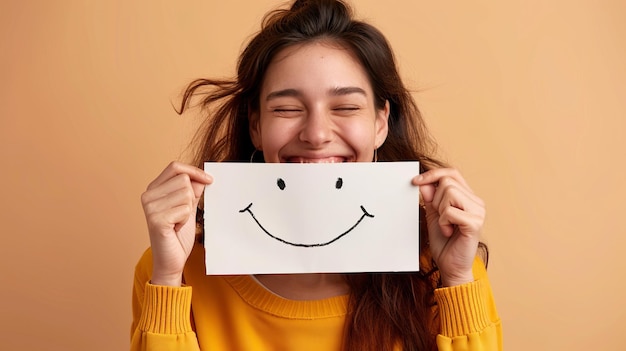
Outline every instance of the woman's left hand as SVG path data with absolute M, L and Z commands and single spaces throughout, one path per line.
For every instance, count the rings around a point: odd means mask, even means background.
M 443 286 L 453 286 L 468 283 L 473 281 L 472 267 L 477 251 L 479 240 L 485 217 L 485 209 L 484 202 L 474 194 L 461 175 L 456 169 L 444 168 L 430 170 L 414 178 L 411 183 L 420 187 L 420 192 L 425 205 L 427 225 L 429 234 L 430 247 L 433 257 L 440 271 Z

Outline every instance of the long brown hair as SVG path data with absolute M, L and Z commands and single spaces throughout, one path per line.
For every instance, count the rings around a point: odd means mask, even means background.
M 272 11 L 264 18 L 261 31 L 253 37 L 239 57 L 236 78 L 232 80 L 198 79 L 190 83 L 183 96 L 180 113 L 191 105 L 196 96 L 201 96 L 199 103 L 206 115 L 204 125 L 194 137 L 194 163 L 201 168 L 204 161 L 248 161 L 255 150 L 249 132 L 250 119 L 259 108 L 259 95 L 267 67 L 278 52 L 290 46 L 321 40 L 332 42 L 352 51 L 359 60 L 367 73 L 374 92 L 374 104 L 379 109 L 383 109 L 386 101 L 390 103 L 389 128 L 387 139 L 377 152 L 379 161 L 395 161 L 418 160 L 424 169 L 446 166 L 436 158 L 436 145 L 427 130 L 421 115 L 410 93 L 400 79 L 392 50 L 381 32 L 369 24 L 353 19 L 351 8 L 339 0 L 296 0 L 290 8 Z M 420 214 L 421 232 L 420 272 L 380 274 L 345 274 L 346 280 L 350 287 L 349 313 L 346 324 L 344 349 L 350 351 L 374 350 L 378 351 L 391 350 L 397 345 L 404 350 L 436 350 L 435 339 L 439 326 L 433 293 L 439 282 L 439 275 L 428 248 L 426 223 L 423 212 Z M 198 214 L 197 221 L 202 224 L 202 215 Z

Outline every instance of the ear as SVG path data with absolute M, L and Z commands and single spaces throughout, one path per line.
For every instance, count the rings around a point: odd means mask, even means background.
M 248 118 L 249 122 L 249 131 L 252 142 L 256 149 L 262 151 L 262 142 L 260 126 L 260 120 L 258 112 L 254 112 L 249 114 Z
M 385 105 L 383 109 L 377 110 L 376 114 L 375 127 L 375 148 L 379 148 L 385 141 L 387 137 L 388 133 L 388 122 L 390 110 L 390 105 L 388 100 L 386 100 Z

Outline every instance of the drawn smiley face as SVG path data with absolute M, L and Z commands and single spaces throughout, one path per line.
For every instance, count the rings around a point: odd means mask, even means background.
M 332 239 L 325 242 L 309 244 L 292 242 L 284 239 L 272 233 L 261 224 L 261 222 L 255 215 L 252 210 L 253 203 L 251 203 L 238 212 L 243 213 L 248 212 L 252 218 L 263 232 L 272 238 L 287 245 L 298 247 L 321 247 L 329 245 L 335 242 L 345 236 L 357 227 L 365 217 L 374 218 L 374 216 L 367 211 L 363 205 L 359 205 L 362 213 L 353 225 L 336 236 Z M 287 184 L 283 178 L 278 178 L 276 181 L 276 185 L 281 191 L 285 191 L 287 188 Z M 340 176 L 335 183 L 335 189 L 339 190 L 343 188 L 344 182 Z

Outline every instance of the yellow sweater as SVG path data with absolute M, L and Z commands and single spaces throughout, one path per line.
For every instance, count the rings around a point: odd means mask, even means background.
M 282 298 L 265 289 L 249 276 L 207 276 L 204 272 L 204 251 L 201 245 L 196 245 L 187 263 L 184 273 L 186 287 L 170 287 L 156 286 L 149 283 L 152 266 L 151 251 L 147 251 L 136 266 L 133 295 L 132 351 L 177 350 L 181 351 L 244 350 L 276 351 L 285 350 L 312 351 L 341 349 L 344 323 L 347 311 L 348 295 L 313 301 L 295 301 Z M 435 295 L 440 311 L 441 329 L 437 339 L 438 349 L 444 351 L 481 351 L 502 350 L 501 324 L 496 309 L 484 265 L 478 258 L 474 265 L 475 282 L 460 286 L 435 290 Z

